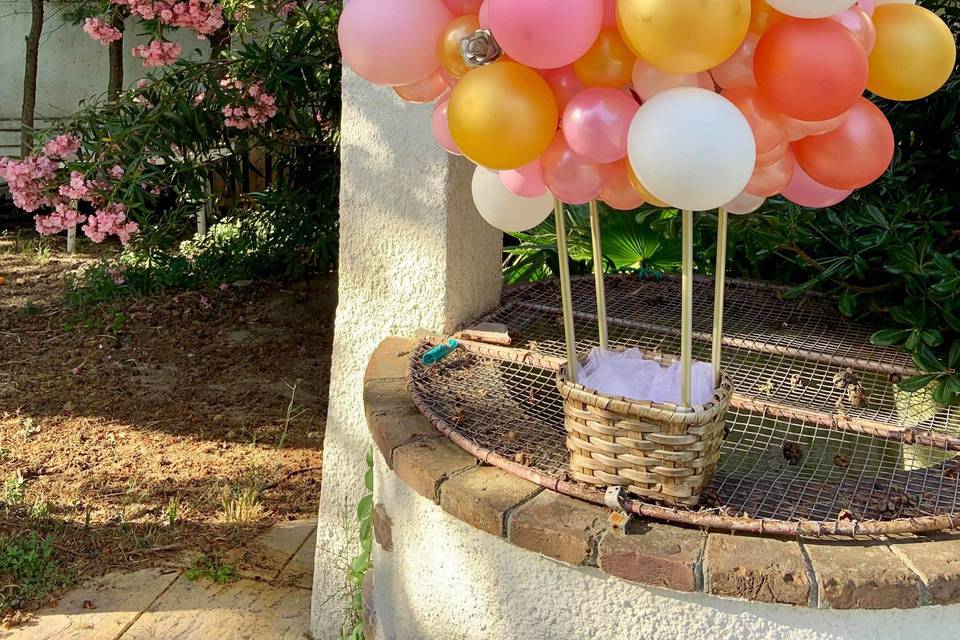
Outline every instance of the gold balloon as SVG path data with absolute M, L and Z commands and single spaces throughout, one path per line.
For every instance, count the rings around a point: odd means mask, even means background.
M 606 28 L 601 31 L 597 39 L 590 49 L 572 65 L 576 74 L 583 84 L 589 87 L 621 88 L 631 83 L 633 67 L 637 57 L 623 41 L 618 31 L 613 28 Z
M 873 16 L 877 37 L 875 46 L 869 56 L 870 71 L 867 88 L 881 97 L 893 100 L 904 101 L 916 100 L 932 94 L 944 85 L 952 73 L 956 60 L 956 45 L 949 27 L 934 13 L 920 6 L 896 3 L 877 6 Z
M 671 206 L 656 197 L 648 191 L 640 181 L 628 160 L 627 159 L 628 178 L 632 187 L 642 196 L 646 203 L 659 208 L 667 208 Z
M 510 61 L 499 61 L 493 64 L 470 70 L 454 88 L 448 106 L 448 119 L 451 135 L 462 153 L 477 164 L 495 170 L 515 169 L 536 160 L 550 145 L 556 133 L 559 119 L 557 103 L 549 86 L 539 74 L 524 65 Z
M 438 43 L 438 55 L 442 66 L 448 73 L 456 78 L 462 78 L 470 69 L 465 63 L 462 56 L 460 45 L 460 41 L 480 28 L 478 15 L 465 15 L 451 21 L 445 29 Z
M 786 18 L 787 16 L 773 8 L 764 0 L 751 0 L 751 15 L 749 31 L 755 35 L 760 36 L 768 29 L 778 22 Z
M 653 66 L 670 73 L 683 74 L 705 71 L 721 63 L 736 51 L 746 36 L 750 24 L 751 0 L 617 0 L 618 24 L 624 39 L 631 49 Z

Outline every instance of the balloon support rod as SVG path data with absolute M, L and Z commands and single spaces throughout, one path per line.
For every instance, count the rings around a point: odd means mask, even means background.
M 554 198 L 554 208 L 560 278 L 560 282 L 568 375 L 571 381 L 576 382 L 578 370 L 574 324 L 570 274 L 568 260 L 567 236 L 563 203 L 559 199 Z
M 609 347 L 604 278 L 604 265 L 602 251 L 601 235 L 598 202 L 594 199 L 590 201 L 589 206 L 592 246 L 592 254 L 594 270 L 596 295 L 596 303 L 598 323 L 599 346 L 602 351 L 607 351 Z
M 693 309 L 693 212 L 685 209 L 682 213 L 682 276 L 681 299 L 681 405 L 687 407 L 691 405 L 691 389 Z
M 715 378 L 715 385 L 719 387 L 721 371 L 723 323 L 725 278 L 725 270 L 727 247 L 728 213 L 725 208 L 719 208 L 718 213 L 717 242 L 715 276 L 713 332 L 711 355 L 711 363 Z

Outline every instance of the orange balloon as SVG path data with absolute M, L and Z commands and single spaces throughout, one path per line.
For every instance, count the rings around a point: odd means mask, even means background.
M 471 70 L 453 89 L 448 106 L 448 123 L 453 140 L 464 155 L 477 164 L 493 170 L 515 169 L 536 160 L 547 150 L 557 132 L 559 116 L 556 100 L 547 82 L 535 71 L 518 62 L 498 62 Z
M 751 0 L 751 19 L 749 29 L 750 32 L 758 36 L 762 35 L 771 27 L 780 21 L 786 18 L 787 16 L 773 8 L 764 0 Z
M 455 19 L 448 24 L 440 38 L 438 45 L 438 55 L 442 66 L 447 73 L 456 78 L 462 78 L 470 69 L 463 60 L 460 45 L 460 41 L 480 28 L 478 15 L 466 15 Z
M 788 150 L 780 159 L 770 165 L 758 167 L 751 178 L 744 190 L 751 195 L 764 198 L 776 195 L 783 191 L 789 184 L 795 170 L 795 162 L 793 154 Z
M 857 189 L 868 185 L 880 177 L 891 164 L 895 147 L 895 138 L 889 122 L 881 110 L 865 98 L 860 98 L 837 129 L 823 135 L 806 137 L 794 143 L 792 147 L 798 164 L 814 181 L 834 189 Z
M 786 19 L 771 27 L 760 40 L 756 51 L 754 65 L 757 84 L 762 94 L 777 110 L 790 117 L 806 121 L 824 121 L 840 115 L 854 105 L 865 89 L 869 71 L 866 53 L 853 34 L 837 22 L 827 19 L 808 20 Z
M 618 30 L 614 28 L 604 28 L 600 33 L 597 39 L 590 49 L 578 60 L 573 64 L 574 70 L 583 84 L 589 87 L 597 87 L 620 88 L 630 83 L 632 75 L 632 71 L 636 56 L 623 40 L 620 35 Z
M 870 75 L 868 87 L 872 92 L 884 98 L 901 101 L 922 99 L 940 89 L 948 80 L 955 67 L 957 54 L 955 39 L 950 29 L 940 16 L 920 6 L 901 4 L 885 4 L 877 8 L 873 16 L 877 37 L 876 45 L 870 55 Z
M 756 167 L 758 168 L 768 166 L 780 160 L 790 147 L 791 140 L 786 134 L 779 143 L 768 151 L 757 154 Z
M 766 100 L 759 93 L 758 89 L 751 87 L 740 87 L 724 91 L 722 95 L 732 102 L 741 112 L 747 120 L 754 135 L 758 154 L 766 153 L 780 144 L 786 134 L 786 125 L 782 115 Z
M 632 167 L 627 159 L 628 176 L 630 183 L 647 204 L 662 208 L 668 208 L 670 205 L 657 198 L 646 189 L 640 181 Z
M 644 198 L 637 192 L 633 185 L 634 180 L 627 160 L 625 159 L 616 162 L 599 166 L 603 177 L 604 185 L 599 196 L 601 200 L 614 209 L 626 211 L 640 207 L 644 202 Z

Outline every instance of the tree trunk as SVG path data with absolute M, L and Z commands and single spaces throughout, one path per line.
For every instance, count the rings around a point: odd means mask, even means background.
M 25 157 L 32 151 L 33 143 L 33 131 L 35 123 L 35 111 L 37 95 L 37 83 L 39 48 L 44 19 L 44 0 L 31 0 L 32 16 L 30 31 L 26 38 L 25 69 L 24 74 L 21 119 L 21 156 Z
M 119 96 L 124 84 L 124 37 L 109 44 L 109 67 L 108 100 L 115 101 Z M 112 26 L 117 29 L 123 34 L 124 30 L 124 22 L 123 17 L 119 12 L 115 12 L 112 21 Z
M 231 45 L 231 34 L 228 27 L 224 26 L 209 36 L 210 48 L 210 60 L 217 60 L 222 56 L 224 52 L 228 51 Z

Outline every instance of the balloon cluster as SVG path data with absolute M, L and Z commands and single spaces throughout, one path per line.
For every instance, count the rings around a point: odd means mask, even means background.
M 881 176 L 892 160 L 896 141 L 886 116 L 864 96 L 865 90 L 892 100 L 916 100 L 937 91 L 948 79 L 957 60 L 953 34 L 937 14 L 904 0 L 405 0 L 349 0 L 343 12 L 338 33 L 344 60 L 361 78 L 392 87 L 403 100 L 420 103 L 436 101 L 431 125 L 437 142 L 450 153 L 461 154 L 478 164 L 472 189 L 478 210 L 492 225 L 510 232 L 534 227 L 549 214 L 554 197 L 575 205 L 599 198 L 615 209 L 632 209 L 645 202 L 697 211 L 724 206 L 733 213 L 752 213 L 774 194 L 806 207 L 830 207 Z

